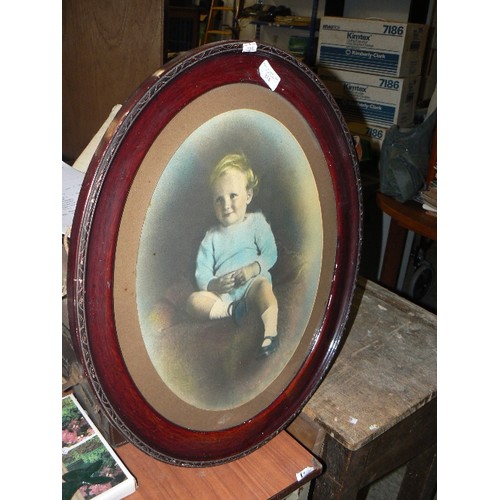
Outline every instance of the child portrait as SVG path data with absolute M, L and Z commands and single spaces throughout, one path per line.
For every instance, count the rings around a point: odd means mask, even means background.
M 263 392 L 281 375 L 301 341 L 315 301 L 322 265 L 323 233 L 321 206 L 315 179 L 306 155 L 295 137 L 282 123 L 266 113 L 249 109 L 235 109 L 215 116 L 198 128 L 186 139 L 167 164 L 152 197 L 142 229 L 137 265 L 137 305 L 143 340 L 152 363 L 164 383 L 181 399 L 194 407 L 209 410 L 233 409 L 245 404 Z
M 190 314 L 201 319 L 219 319 L 231 317 L 238 326 L 249 309 L 256 310 L 262 320 L 264 331 L 264 337 L 258 356 L 265 357 L 275 352 L 278 344 L 277 328 L 278 314 L 278 304 L 272 288 L 272 278 L 270 272 L 277 260 L 277 251 L 275 239 L 270 226 L 261 212 L 249 213 L 247 209 L 257 191 L 259 181 L 247 159 L 243 154 L 228 154 L 215 167 L 210 177 L 210 185 L 217 224 L 207 231 L 198 251 L 195 277 L 200 290 L 192 293 L 188 300 L 187 309 Z
M 330 370 L 351 328 L 350 308 L 358 283 L 363 213 L 359 168 L 350 130 L 330 92 L 307 66 L 274 46 L 231 41 L 203 46 L 174 58 L 144 81 L 99 132 L 103 134 L 89 163 L 76 208 L 68 255 L 67 298 L 71 337 L 91 389 L 107 419 L 125 439 L 155 459 L 180 467 L 220 465 L 247 455 L 278 435 L 298 416 Z

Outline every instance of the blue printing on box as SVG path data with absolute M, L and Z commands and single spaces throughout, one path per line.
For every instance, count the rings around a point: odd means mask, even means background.
M 384 53 L 372 51 L 322 45 L 320 51 L 319 63 L 327 66 L 340 67 L 350 70 L 363 69 L 362 71 L 378 73 L 382 72 L 386 74 L 397 74 L 400 57 L 399 54 Z
M 343 114 L 352 119 L 352 121 L 378 123 L 382 126 L 390 126 L 394 124 L 395 111 L 395 107 L 381 104 L 369 103 L 360 102 L 360 101 L 345 100 L 341 98 L 335 98 L 336 101 Z

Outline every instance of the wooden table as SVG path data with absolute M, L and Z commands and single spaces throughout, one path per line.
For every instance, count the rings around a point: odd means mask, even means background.
M 395 290 L 401 266 L 406 239 L 409 230 L 437 242 L 437 216 L 427 213 L 420 204 L 412 200 L 402 203 L 391 197 L 378 192 L 377 195 L 377 203 L 381 210 L 388 215 L 391 219 L 387 241 L 383 258 L 380 279 L 381 283 L 391 289 Z
M 437 398 L 436 371 L 436 316 L 374 283 L 360 279 L 354 299 L 349 335 L 339 356 L 326 378 L 288 430 L 324 461 L 325 472 L 312 483 L 312 499 L 339 499 L 364 498 L 371 483 L 406 463 L 406 471 L 398 499 L 432 498 L 436 482 L 436 406 Z
M 192 469 L 174 467 L 155 460 L 130 444 L 118 447 L 117 452 L 139 482 L 139 488 L 130 498 L 156 499 L 160 498 L 239 499 L 282 498 L 313 478 L 311 496 L 312 500 L 363 498 L 372 482 L 407 463 L 399 498 L 403 500 L 431 498 L 436 484 L 436 316 L 372 282 L 359 278 L 348 326 L 349 334 L 344 346 L 328 375 L 297 418 L 286 430 L 304 445 L 299 445 L 287 432 L 283 432 L 257 451 L 239 460 L 215 468 Z M 310 466 L 314 469 L 299 482 L 295 474 Z M 321 466 L 313 455 L 322 459 L 324 472 L 321 476 Z
M 133 500 L 137 499 L 152 500 L 158 499 L 187 500 L 213 500 L 217 499 L 230 500 L 234 499 L 243 500 L 283 499 L 319 475 L 323 466 L 312 454 L 284 430 L 265 445 L 254 452 L 242 458 L 226 464 L 204 468 L 191 468 L 172 466 L 151 458 L 130 443 L 119 447 L 115 450 L 139 483 L 135 493 L 127 497 Z M 298 479 L 296 475 L 305 470 L 302 478 Z

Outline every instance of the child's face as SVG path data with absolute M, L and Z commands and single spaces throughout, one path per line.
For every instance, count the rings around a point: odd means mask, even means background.
M 214 183 L 212 187 L 212 192 L 215 214 L 219 222 L 226 227 L 242 221 L 245 217 L 247 206 L 252 199 L 253 193 L 251 189 L 247 190 L 246 186 L 247 182 L 246 176 L 238 170 L 234 169 L 230 169 L 218 178 Z

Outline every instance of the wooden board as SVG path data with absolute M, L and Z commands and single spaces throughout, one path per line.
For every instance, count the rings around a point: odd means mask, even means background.
M 226 464 L 205 468 L 190 468 L 173 466 L 153 459 L 131 444 L 127 444 L 118 448 L 117 453 L 138 481 L 138 490 L 127 498 L 150 500 L 154 498 L 188 499 L 207 500 L 220 499 L 257 500 L 273 498 L 282 498 L 321 474 L 322 467 L 318 460 L 286 432 L 282 432 L 265 445 L 254 452 L 242 458 Z M 296 475 L 308 467 L 312 469 L 298 482 Z
M 115 0 L 104 2 L 97 0 L 65 0 L 62 5 L 62 155 L 70 161 L 76 159 L 98 130 L 115 105 L 122 104 L 140 84 L 163 64 L 163 0 Z
M 437 345 L 436 316 L 372 282 L 360 279 L 352 306 L 350 331 L 344 346 L 328 375 L 301 413 L 315 422 L 349 450 L 357 450 L 403 420 L 435 397 L 437 392 Z

